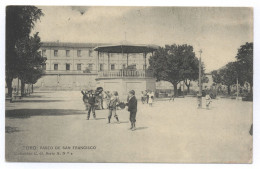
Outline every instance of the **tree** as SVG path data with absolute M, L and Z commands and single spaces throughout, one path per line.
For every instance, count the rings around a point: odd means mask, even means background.
M 215 92 L 216 96 L 218 93 L 217 93 L 219 89 L 220 84 L 221 86 L 222 81 L 221 74 L 220 76 L 219 70 L 215 70 L 211 72 L 214 84 L 213 85 L 215 86 L 216 94 Z
M 198 68 L 196 68 L 196 66 L 198 62 L 193 51 L 193 47 L 185 44 L 183 45 L 178 45 L 174 44 L 170 46 L 166 45 L 164 49 L 163 47 L 159 47 L 159 48 L 151 58 L 150 56 L 149 63 L 150 65 L 148 69 L 152 71 L 153 75 L 156 79 L 158 81 L 162 80 L 170 82 L 174 87 L 174 93 L 176 97 L 178 95 L 177 88 L 178 83 L 183 80 L 186 79 L 186 80 L 191 79 L 191 80 L 196 79 L 196 72 Z
M 190 45 L 188 49 L 190 50 L 187 54 L 183 56 L 183 68 L 180 70 L 183 71 L 183 78 L 184 82 L 187 87 L 187 91 L 189 94 L 190 90 L 190 82 L 193 81 L 197 80 L 199 76 L 199 61 L 197 57 L 196 58 L 194 51 L 193 53 L 193 49 Z M 204 70 L 203 68 L 202 70 Z
M 244 45 L 241 45 L 239 49 L 238 50 L 237 57 L 236 55 L 237 61 L 238 70 L 237 68 L 238 75 L 238 79 L 240 84 L 243 85 L 246 83 L 244 82 L 248 82 L 250 86 L 250 96 L 253 97 L 253 42 L 249 43 L 248 42 Z
M 36 7 L 32 6 L 7 6 L 6 9 L 6 82 L 8 89 L 8 95 L 11 96 L 12 94 L 12 83 L 13 79 L 17 77 L 18 73 L 17 66 L 19 63 L 15 49 L 16 47 L 16 43 L 21 39 L 29 36 L 33 27 L 35 22 L 41 18 L 39 17 L 43 16 L 43 14 L 41 10 Z
M 40 41 L 40 37 L 38 36 L 38 32 L 31 37 L 26 37 L 20 40 L 16 43 L 16 48 L 17 60 L 19 61 L 19 65 L 17 65 L 16 70 L 18 70 L 18 71 L 17 75 L 20 80 L 21 78 L 21 91 L 22 97 L 24 94 L 24 88 L 25 84 L 35 84 L 40 77 L 41 77 L 44 72 L 42 68 L 45 63 L 46 59 L 40 55 L 39 50 L 41 45 Z
M 237 63 L 235 62 L 229 62 L 225 67 L 221 69 L 219 73 L 221 77 L 221 80 L 222 84 L 227 86 L 228 94 L 230 95 L 231 90 L 230 89 L 231 85 L 236 84 L 237 74 Z

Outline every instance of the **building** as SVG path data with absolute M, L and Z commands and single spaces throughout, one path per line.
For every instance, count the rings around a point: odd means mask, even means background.
M 37 83 L 33 86 L 42 90 L 72 90 L 89 89 L 93 89 L 97 87 L 96 79 L 99 77 L 103 78 L 109 71 L 110 75 L 117 71 L 125 69 L 129 66 L 137 70 L 145 70 L 149 65 L 148 60 L 152 53 L 147 53 L 144 60 L 143 53 L 112 53 L 100 52 L 93 50 L 97 47 L 107 45 L 109 44 L 89 43 L 74 43 L 52 42 L 43 42 L 41 47 L 40 52 L 42 56 L 47 58 L 45 66 L 44 64 L 45 75 L 37 81 Z

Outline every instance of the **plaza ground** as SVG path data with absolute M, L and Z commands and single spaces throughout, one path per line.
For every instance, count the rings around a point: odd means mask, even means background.
M 250 163 L 252 160 L 252 147 L 253 137 L 249 134 L 249 130 L 252 123 L 252 102 L 244 102 L 236 100 L 222 99 L 213 100 L 210 110 L 205 109 L 205 102 L 203 99 L 203 109 L 197 109 L 197 99 L 192 97 L 176 98 L 173 103 L 163 99 L 156 101 L 152 108 L 138 101 L 137 124 L 137 131 L 127 130 L 130 126 L 129 119 L 129 113 L 125 109 L 117 111 L 121 123 L 117 124 L 113 118 L 112 124 L 107 124 L 107 110 L 96 110 L 97 120 L 93 120 L 93 115 L 87 122 L 85 107 L 82 101 L 82 96 L 80 92 L 58 91 L 60 92 L 47 91 L 42 92 L 36 92 L 32 95 L 12 103 L 6 102 L 6 161 L 40 161 L 57 162 L 61 161 L 66 162 L 163 162 L 186 163 Z

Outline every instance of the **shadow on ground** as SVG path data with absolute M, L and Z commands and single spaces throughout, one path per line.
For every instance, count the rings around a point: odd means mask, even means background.
M 30 96 L 25 96 L 25 98 L 42 98 L 44 96 L 38 95 L 28 95 Z M 45 95 L 44 98 L 46 98 Z
M 19 131 L 17 127 L 13 127 L 7 126 L 5 128 L 5 132 L 8 133 L 20 132 L 21 131 L 20 129 Z
M 6 110 L 5 114 L 6 118 L 30 118 L 32 116 L 57 116 L 70 115 L 85 114 L 87 114 L 83 112 L 85 111 L 78 110 L 68 109 L 17 109 L 13 110 Z
M 39 102 L 43 102 L 41 103 L 47 102 L 45 103 L 54 102 L 61 102 L 65 100 L 13 100 L 13 102 L 33 102 L 31 103 L 35 102 L 33 103 Z
M 136 130 L 140 130 L 147 129 L 149 127 L 137 127 Z

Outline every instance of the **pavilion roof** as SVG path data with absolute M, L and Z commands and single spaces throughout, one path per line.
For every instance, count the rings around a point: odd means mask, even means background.
M 102 52 L 105 53 L 147 53 L 152 52 L 158 49 L 160 47 L 155 45 L 136 44 L 131 44 L 125 41 L 118 44 L 110 45 L 105 45 L 99 46 L 93 49 L 96 51 Z

